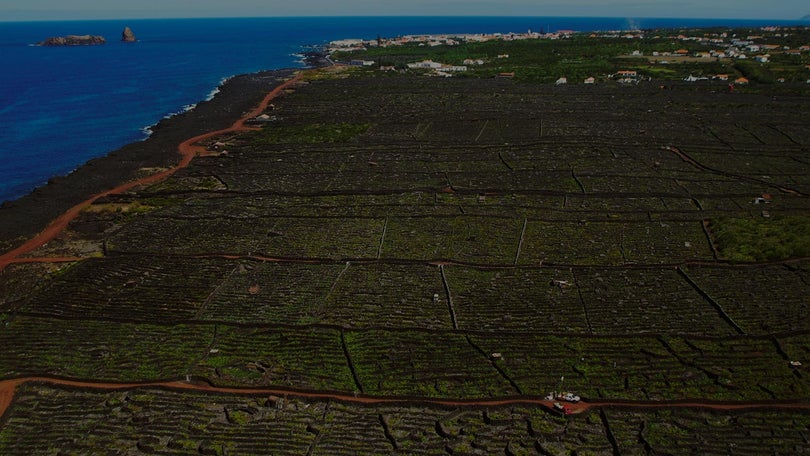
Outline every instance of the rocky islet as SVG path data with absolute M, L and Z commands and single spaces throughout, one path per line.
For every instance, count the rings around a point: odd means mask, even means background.
M 63 36 L 51 37 L 39 43 L 40 46 L 70 46 L 93 45 L 98 45 L 105 44 L 106 40 L 103 36 L 91 35 L 67 35 Z
M 86 34 L 87 35 L 71 35 L 50 37 L 36 44 L 42 46 L 73 46 L 96 45 L 106 44 L 106 38 L 102 36 Z M 125 26 L 121 34 L 121 41 L 127 43 L 137 42 L 137 38 L 129 26 Z

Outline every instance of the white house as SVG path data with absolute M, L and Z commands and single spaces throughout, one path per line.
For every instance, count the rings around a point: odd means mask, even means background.
M 435 62 L 431 60 L 424 60 L 424 61 L 413 63 L 407 64 L 409 69 L 424 69 L 433 70 L 437 72 L 443 72 L 446 77 L 446 72 L 465 72 L 468 70 L 468 66 L 458 65 L 447 65 L 439 62 Z
M 363 60 L 351 60 L 349 65 L 356 66 L 373 66 L 377 63 L 375 61 Z
M 364 40 L 360 39 L 345 39 L 341 40 L 338 40 L 330 42 L 330 45 L 336 47 L 345 47 L 343 48 L 352 47 L 360 47 L 364 45 Z
M 697 77 L 690 74 L 688 77 L 684 78 L 684 81 L 687 82 L 694 82 L 704 80 L 708 80 L 708 78 L 706 77 Z
M 436 62 L 431 61 L 433 60 L 425 60 L 420 62 L 412 63 L 407 64 L 408 68 L 413 69 L 441 69 L 443 66 L 443 64 Z

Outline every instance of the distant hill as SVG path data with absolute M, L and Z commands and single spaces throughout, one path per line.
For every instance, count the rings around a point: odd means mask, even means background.
M 804 16 L 799 20 L 804 21 L 810 21 L 810 14 Z

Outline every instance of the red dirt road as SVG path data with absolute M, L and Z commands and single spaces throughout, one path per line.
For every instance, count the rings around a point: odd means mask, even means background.
M 20 256 L 35 250 L 53 239 L 66 228 L 69 223 L 80 215 L 83 210 L 97 200 L 108 195 L 122 193 L 138 186 L 155 183 L 167 178 L 180 169 L 187 167 L 197 154 L 205 151 L 205 147 L 194 145 L 198 142 L 227 133 L 251 130 L 243 124 L 246 120 L 257 116 L 266 110 L 270 102 L 284 90 L 296 83 L 302 78 L 302 73 L 298 73 L 291 79 L 283 83 L 267 94 L 260 104 L 253 110 L 247 113 L 230 127 L 196 136 L 185 141 L 178 146 L 178 151 L 181 156 L 181 160 L 176 166 L 144 178 L 122 184 L 110 190 L 94 195 L 73 207 L 53 221 L 48 227 L 34 237 L 15 249 L 0 255 L 0 273 L 10 264 L 24 262 L 59 262 L 48 259 L 34 259 L 30 258 L 20 259 Z
M 468 400 L 429 398 L 407 398 L 348 394 L 288 389 L 216 387 L 204 383 L 179 381 L 167 382 L 135 383 L 114 383 L 79 381 L 44 377 L 30 377 L 0 381 L 0 418 L 4 415 L 13 400 L 15 391 L 18 386 L 27 383 L 45 383 L 50 385 L 75 387 L 90 390 L 109 391 L 156 387 L 177 391 L 192 391 L 222 394 L 276 396 L 320 400 L 326 399 L 364 405 L 387 404 L 416 404 L 461 407 L 465 406 L 482 407 L 525 405 L 536 405 L 552 410 L 554 401 L 528 396 L 499 399 L 472 399 Z M 683 408 L 725 411 L 756 410 L 810 410 L 810 403 L 793 401 L 743 402 L 720 402 L 695 400 L 685 401 L 642 401 L 595 399 L 581 401 L 575 404 L 565 403 L 573 415 L 583 413 L 595 408 L 606 407 L 615 407 L 633 409 L 664 409 Z

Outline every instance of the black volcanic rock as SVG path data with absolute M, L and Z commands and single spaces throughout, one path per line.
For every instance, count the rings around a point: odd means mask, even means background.
M 124 42 L 134 42 L 137 40 L 134 34 L 131 29 L 128 26 L 123 29 L 121 41 Z
M 101 36 L 87 35 L 69 35 L 62 37 L 51 37 L 37 44 L 44 46 L 68 46 L 91 45 L 98 45 L 105 44 L 106 42 L 105 38 Z

